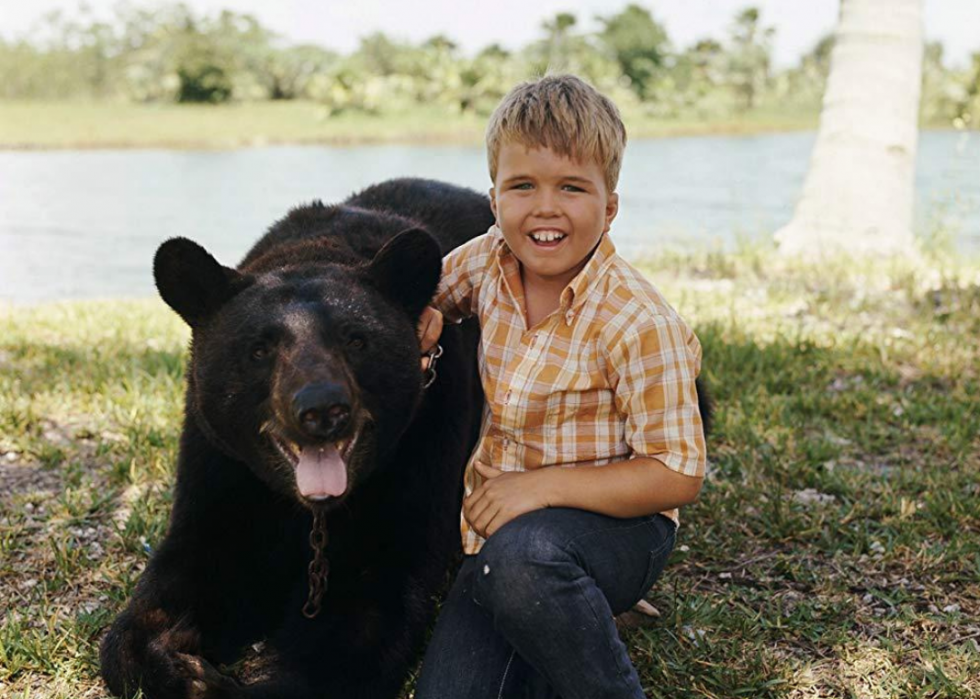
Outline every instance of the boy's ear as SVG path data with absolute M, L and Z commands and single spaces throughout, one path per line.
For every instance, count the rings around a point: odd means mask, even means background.
M 378 252 L 366 268 L 367 277 L 371 284 L 391 301 L 407 310 L 414 318 L 418 318 L 424 308 L 428 305 L 436 291 L 441 276 L 442 262 L 440 247 L 431 234 L 420 228 L 412 228 L 401 232 L 387 242 Z
M 491 187 L 489 190 L 490 207 L 495 219 L 497 218 L 496 202 L 495 195 L 495 188 Z
M 605 213 L 605 223 L 603 233 L 607 232 L 611 229 L 611 224 L 618 214 L 619 202 L 619 196 L 617 192 L 613 192 L 608 195 Z

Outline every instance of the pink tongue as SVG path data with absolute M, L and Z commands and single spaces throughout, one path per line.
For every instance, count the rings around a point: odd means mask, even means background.
M 330 496 L 341 496 L 347 488 L 347 475 L 346 468 L 336 448 L 332 445 L 326 445 L 321 448 L 303 448 L 300 453 L 299 462 L 296 468 L 296 477 L 299 490 L 303 496 L 311 498 L 322 498 Z

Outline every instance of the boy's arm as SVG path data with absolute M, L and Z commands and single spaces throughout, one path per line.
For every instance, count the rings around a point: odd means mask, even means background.
M 479 288 L 493 249 L 493 240 L 491 234 L 487 233 L 471 240 L 447 254 L 443 259 L 442 275 L 434 297 L 420 317 L 417 329 L 421 352 L 425 355 L 434 348 L 441 334 L 444 321 L 456 323 L 475 314 Z M 423 355 L 422 362 L 423 371 L 428 368 L 429 358 Z
M 478 295 L 481 284 L 495 247 L 493 235 L 487 233 L 471 240 L 450 252 L 443 258 L 442 275 L 434 297 L 429 305 L 441 313 L 447 322 L 457 323 L 475 314 Z
M 617 410 L 625 419 L 625 440 L 634 456 L 656 459 L 673 472 L 686 477 L 702 477 L 705 469 L 706 453 L 702 420 L 700 415 L 696 384 L 701 365 L 701 347 L 692 330 L 677 316 L 658 315 L 647 319 L 632 329 L 613 330 L 607 346 L 607 364 L 614 389 Z
M 592 468 L 588 467 L 567 468 L 555 467 L 523 472 L 504 472 L 477 462 L 476 469 L 485 481 L 464 503 L 464 515 L 472 528 L 483 537 L 489 537 L 500 527 L 521 514 L 546 507 L 570 507 L 622 518 L 636 517 L 669 510 L 694 502 L 697 498 L 703 480 L 702 476 L 685 476 L 674 471 L 655 458 L 638 457 Z

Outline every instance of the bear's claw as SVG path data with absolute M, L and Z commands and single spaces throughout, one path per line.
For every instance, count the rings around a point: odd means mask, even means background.
M 218 671 L 207 661 L 201 657 L 177 652 L 176 657 L 191 678 L 188 699 L 208 699 L 215 696 L 227 696 L 227 691 L 237 686 L 234 680 Z

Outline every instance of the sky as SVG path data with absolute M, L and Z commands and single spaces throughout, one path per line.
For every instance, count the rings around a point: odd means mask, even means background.
M 628 0 L 412 0 L 183 0 L 197 12 L 209 14 L 224 8 L 255 15 L 262 24 L 281 34 L 290 43 L 315 43 L 346 53 L 357 47 L 359 37 L 379 30 L 392 37 L 417 42 L 441 33 L 455 41 L 470 54 L 489 44 L 498 43 L 509 49 L 518 48 L 541 36 L 541 22 L 562 11 L 576 14 L 580 28 L 587 31 L 596 28 L 595 15 L 607 16 L 623 9 Z M 706 36 L 724 37 L 735 13 L 750 4 L 760 8 L 764 24 L 776 27 L 773 63 L 781 68 L 790 66 L 836 24 L 838 0 L 634 0 L 651 11 L 655 19 L 664 24 L 676 47 L 683 48 Z M 948 64 L 965 66 L 971 53 L 980 50 L 980 0 L 925 0 L 925 38 L 944 42 Z M 6 39 L 28 36 L 32 25 L 47 12 L 58 9 L 71 13 L 79 9 L 79 0 L 0 0 L 0 35 Z M 88 0 L 88 4 L 97 15 L 107 16 L 118 0 Z M 133 5 L 153 7 L 155 0 L 129 0 Z

